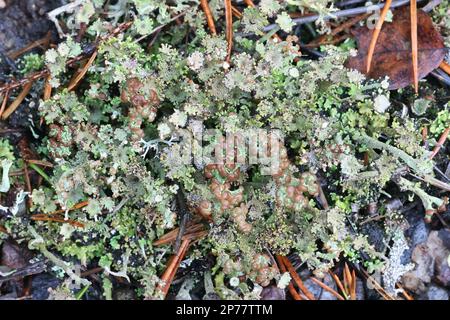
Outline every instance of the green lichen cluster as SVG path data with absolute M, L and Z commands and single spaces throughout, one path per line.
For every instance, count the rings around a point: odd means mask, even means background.
M 55 164 L 49 182 L 33 190 L 31 213 L 48 214 L 62 208 L 66 220 L 82 223 L 83 227 L 62 223 L 30 220 L 30 214 L 8 215 L 1 220 L 12 236 L 28 242 L 56 265 L 100 266 L 104 268 L 105 297 L 111 297 L 112 284 L 107 276 L 114 275 L 139 284 L 138 294 L 143 297 L 160 297 L 156 288 L 172 250 L 171 244 L 157 247 L 152 243 L 179 223 L 176 195 L 181 186 L 194 216 L 199 210 L 209 234 L 196 243 L 192 258 L 204 258 L 211 253 L 215 259 L 212 271 L 216 293 L 223 298 L 257 298 L 261 287 L 283 279 L 270 255 L 294 254 L 320 277 L 343 257 L 373 270 L 383 270 L 384 252 L 378 252 L 358 224 L 368 217 L 364 210 L 373 202 L 387 202 L 386 189 L 394 182 L 426 199 L 427 193 L 409 181 L 415 179 L 400 169 L 407 167 L 416 175 L 426 179 L 433 179 L 432 161 L 426 159 L 429 154 L 421 139 L 422 118 L 411 112 L 400 116 L 401 110 L 391 103 L 387 80 L 373 81 L 342 65 L 354 51 L 345 45 L 322 47 L 325 56 L 317 60 L 303 59 L 297 37 L 287 36 L 281 42 L 262 35 L 261 28 L 274 20 L 288 33 L 291 21 L 286 12 L 300 8 L 309 8 L 323 15 L 330 10 L 329 1 L 263 1 L 255 8 L 245 9 L 242 20 L 236 22 L 233 52 L 227 63 L 227 42 L 223 33 L 212 37 L 206 28 L 205 17 L 194 1 L 119 1 L 108 9 L 106 20 L 101 20 L 102 1 L 88 1 L 65 18 L 74 35 L 82 23 L 87 25 L 86 41 L 105 36 L 119 22 L 135 19 L 134 27 L 100 43 L 95 61 L 75 91 L 64 89 L 72 76 L 65 62 L 81 53 L 83 45 L 76 42 L 70 33 L 65 41 L 45 54 L 45 63 L 51 72 L 52 98 L 40 102 L 39 111 L 48 134 L 40 143 L 40 157 Z M 273 174 L 264 174 L 262 164 L 240 165 L 211 169 L 183 153 L 192 141 L 186 137 L 208 129 L 218 129 L 228 133 L 258 129 L 278 130 L 284 136 L 282 170 Z M 449 124 L 447 102 L 433 101 L 427 110 L 441 109 L 430 125 L 435 140 Z M 210 1 L 213 13 L 218 17 L 223 13 L 222 1 Z M 153 37 L 155 28 L 166 25 L 149 49 L 145 40 Z M 0 157 L 11 157 L 8 146 L 0 142 Z M 184 22 L 178 25 L 170 18 L 184 12 Z M 81 209 L 68 210 L 82 202 L 89 203 Z M 26 70 L 39 60 L 29 57 Z M 325 189 L 326 205 L 321 197 L 321 184 Z

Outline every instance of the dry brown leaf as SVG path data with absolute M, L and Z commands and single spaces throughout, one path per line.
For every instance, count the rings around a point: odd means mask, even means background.
M 351 30 L 358 43 L 358 55 L 349 59 L 346 64 L 347 67 L 356 69 L 374 79 L 382 78 L 389 76 L 390 90 L 402 88 L 414 83 L 413 73 L 411 41 L 411 29 L 410 12 L 409 8 L 405 7 L 394 11 L 393 21 L 384 23 L 379 36 L 373 57 L 372 67 L 368 75 L 366 72 L 366 58 L 373 31 L 364 26 Z M 446 51 L 443 40 L 439 32 L 435 29 L 431 19 L 426 13 L 421 10 L 417 10 L 417 17 L 418 23 L 417 27 L 418 41 L 418 78 L 420 79 L 426 76 L 433 70 L 439 66 L 445 57 Z

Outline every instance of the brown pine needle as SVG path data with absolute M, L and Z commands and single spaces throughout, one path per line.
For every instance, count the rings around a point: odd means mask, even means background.
M 283 261 L 288 270 L 295 282 L 299 288 L 305 295 L 309 300 L 315 300 L 315 298 L 313 294 L 309 291 L 303 283 L 303 282 L 295 270 L 288 258 L 282 256 Z
M 31 216 L 31 219 L 37 221 L 47 221 L 63 223 L 67 223 L 72 225 L 73 226 L 81 228 L 84 228 L 84 224 L 83 223 L 68 219 L 67 220 L 62 217 L 53 217 L 43 214 L 38 214 Z
M 255 5 L 252 0 L 244 0 L 244 2 L 247 6 L 251 7 L 255 7 Z
M 29 163 L 32 163 L 40 166 L 47 167 L 54 167 L 54 165 L 46 161 L 42 160 L 32 160 L 29 159 L 25 160 Z
M 347 295 L 351 295 L 348 293 L 350 293 L 352 285 L 352 278 L 349 267 L 348 267 L 347 263 L 345 263 L 344 270 L 344 283 L 346 290 Z
M 440 150 L 443 144 L 444 144 L 448 137 L 450 133 L 450 125 L 442 134 L 432 152 L 429 158 L 432 159 L 435 157 Z
M 361 271 L 364 275 L 365 276 L 367 281 L 371 281 L 370 282 L 375 290 L 386 300 L 396 300 L 396 299 L 386 292 L 386 290 L 371 276 L 363 269 L 361 269 Z
M 1 224 L 0 226 L 0 232 L 2 232 L 6 234 L 8 234 L 8 230 L 7 232 L 6 228 L 4 228 Z
M 175 240 L 177 236 L 179 231 L 179 227 L 178 227 L 168 232 L 153 243 L 154 246 L 157 246 L 169 243 Z M 199 223 L 195 224 L 191 223 L 193 222 L 188 222 L 188 224 L 186 227 L 186 231 L 185 229 L 186 234 L 190 234 L 195 233 L 201 231 L 203 231 L 203 225 Z
M 69 91 L 73 91 L 71 90 L 75 89 L 78 84 L 83 78 L 94 61 L 97 55 L 98 51 L 96 49 L 84 66 L 76 76 L 72 79 L 67 88 L 68 90 Z
M 88 201 L 84 201 L 75 205 L 71 208 L 67 210 L 61 209 L 47 214 L 50 215 L 55 215 L 65 213 L 67 211 L 72 211 L 80 209 L 88 205 L 89 202 Z
M 288 289 L 291 295 L 294 300 L 304 300 L 296 290 L 293 285 L 291 280 L 288 285 Z M 282 258 L 278 255 L 275 256 L 277 257 L 275 257 L 279 265 L 279 268 L 282 273 L 288 272 L 287 271 L 286 266 L 285 266 Z
M 332 30 L 329 35 L 324 35 L 319 37 L 307 45 L 307 47 L 317 47 L 321 45 L 328 44 L 333 44 L 333 42 L 338 42 L 348 37 L 347 35 L 340 37 L 337 38 L 332 41 L 328 41 L 326 40 L 330 38 L 330 36 L 334 36 L 343 31 L 350 28 L 362 20 L 370 16 L 370 13 L 366 13 L 352 18 L 341 24 Z
M 440 64 L 440 66 L 439 67 L 448 74 L 450 75 L 450 65 L 444 61 Z
M 414 85 L 415 93 L 418 94 L 418 50 L 417 27 L 417 0 L 411 0 L 410 3 L 411 25 L 411 33 L 412 55 L 413 71 Z
M 355 270 L 352 270 L 352 282 L 351 287 L 350 296 L 352 300 L 356 300 L 356 279 L 357 281 Z
M 366 72 L 368 73 L 370 72 L 373 55 L 378 37 L 381 30 L 381 28 L 384 22 L 392 2 L 392 0 L 386 0 L 386 3 L 377 22 L 373 33 L 368 51 L 366 68 Z
M 0 109 L 0 119 L 6 107 L 7 102 L 9 97 L 9 91 L 7 91 L 4 96 L 3 99 Z
M 34 82 L 35 81 L 32 81 L 24 85 L 23 89 L 19 95 L 4 112 L 1 118 L 2 120 L 6 120 L 20 105 L 28 94 L 31 89 Z
M 400 290 L 403 295 L 406 299 L 406 300 L 410 300 L 411 301 L 415 299 L 399 284 L 397 284 L 397 287 L 402 290 Z
M 52 87 L 50 83 L 51 75 L 49 75 L 46 79 L 45 83 L 44 88 L 43 100 L 45 101 L 49 99 L 50 99 L 52 92 Z
M 51 32 L 49 31 L 46 35 L 46 36 L 42 38 L 31 43 L 25 47 L 23 48 L 8 54 L 9 58 L 13 60 L 17 59 L 18 57 L 27 52 L 37 47 L 47 47 L 50 42 L 51 38 Z
M 233 44 L 233 26 L 232 13 L 232 9 L 231 0 L 224 0 L 225 9 L 226 27 L 226 37 L 228 45 L 227 50 L 227 57 L 225 61 L 230 62 L 231 55 Z
M 203 11 L 206 17 L 207 23 L 210 30 L 213 35 L 216 35 L 217 33 L 213 17 L 207 0 L 200 0 L 200 3 Z
M 344 297 L 337 292 L 333 289 L 325 284 L 319 280 L 313 277 L 310 278 L 310 279 L 322 288 L 330 293 L 338 299 L 341 300 L 345 300 Z
M 236 7 L 232 6 L 232 12 L 235 17 L 239 19 L 242 17 L 242 14 Z
M 29 174 L 28 166 L 26 162 L 25 162 L 23 166 L 24 172 L 24 177 L 27 190 L 30 194 L 32 193 L 32 189 L 31 182 Z M 28 205 L 28 207 L 31 207 L 32 205 L 32 200 L 29 196 L 27 201 Z
M 170 258 L 166 269 L 161 277 L 161 282 L 156 289 L 163 293 L 164 298 L 169 290 L 171 284 L 181 262 L 185 255 L 190 243 L 190 240 L 183 240 L 183 241 L 177 253 Z
M 329 273 L 332 277 L 335 282 L 341 291 L 344 295 L 347 300 L 347 296 L 348 297 L 345 289 L 341 281 L 340 280 L 333 272 L 329 271 Z

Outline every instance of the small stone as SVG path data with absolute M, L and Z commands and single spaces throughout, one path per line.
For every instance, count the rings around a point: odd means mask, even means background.
M 446 290 L 439 287 L 433 285 L 432 287 L 431 285 L 427 293 L 427 296 L 429 300 L 448 300 L 449 298 L 449 296 Z
M 264 300 L 285 300 L 286 298 L 285 290 L 272 285 L 273 286 L 270 286 L 263 288 L 261 295 L 261 299 Z

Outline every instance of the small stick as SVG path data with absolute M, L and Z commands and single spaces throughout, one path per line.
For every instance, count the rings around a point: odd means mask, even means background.
M 450 133 L 450 125 L 442 134 L 432 152 L 429 158 L 432 159 L 435 157 L 440 150 L 443 144 L 444 144 L 448 137 Z
M 392 0 L 386 0 L 386 3 L 376 24 L 375 27 L 371 40 L 368 51 L 366 66 L 366 73 L 369 73 L 370 71 L 372 59 L 376 44 L 380 32 L 383 24 L 392 2 Z
M 27 276 L 28 276 L 41 273 L 45 271 L 46 270 L 46 266 L 44 262 L 40 261 L 24 267 L 20 268 L 16 270 L 11 274 L 5 277 L 0 277 L 0 284 L 3 282 L 13 280 Z
M 207 23 L 210 30 L 213 35 L 216 35 L 217 33 L 214 21 L 213 16 L 211 11 L 207 0 L 200 0 L 200 3 L 203 11 L 206 17 Z
M 304 300 L 301 296 L 295 289 L 292 283 L 292 281 L 290 281 L 288 285 L 289 292 L 290 292 L 294 300 Z M 287 271 L 286 266 L 285 266 L 282 258 L 280 255 L 276 255 L 276 259 L 279 265 L 279 267 L 282 273 L 288 272 Z
M 417 0 L 411 0 L 410 4 L 411 24 L 411 33 L 412 55 L 413 71 L 414 85 L 415 93 L 418 94 L 418 50 L 417 27 Z
M 23 89 L 19 95 L 4 112 L 1 118 L 2 120 L 6 120 L 19 106 L 28 94 L 31 89 L 34 82 L 33 81 L 24 85 Z
M 233 30 L 232 11 L 231 0 L 224 0 L 225 9 L 226 27 L 226 38 L 228 43 L 227 52 L 227 56 L 226 61 L 230 63 L 231 54 L 233 43 Z

